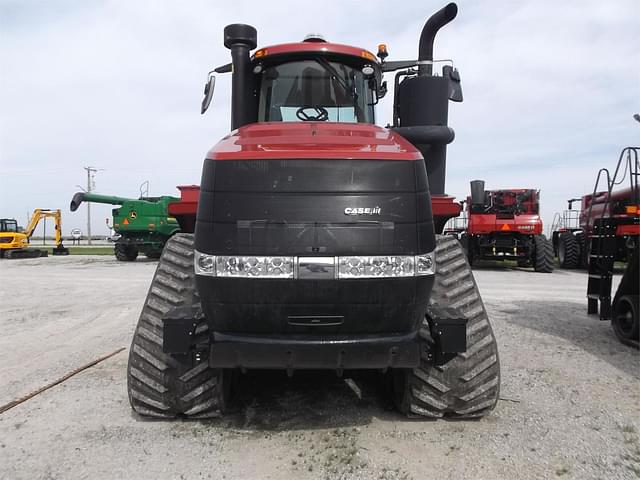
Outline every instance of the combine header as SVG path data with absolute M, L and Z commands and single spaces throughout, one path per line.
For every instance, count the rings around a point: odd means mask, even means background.
M 497 344 L 470 268 L 458 241 L 440 233 L 447 220 L 458 215 L 461 207 L 445 194 L 446 145 L 454 139 L 453 130 L 447 126 L 448 101 L 462 101 L 459 73 L 448 64 L 434 76 L 433 43 L 437 31 L 457 15 L 457 6 L 451 3 L 427 20 L 420 38 L 418 60 L 386 61 L 388 50 L 381 44 L 376 55 L 364 49 L 328 42 L 318 36 L 256 50 L 257 30 L 241 23 L 224 28 L 224 44 L 231 52 L 232 63 L 214 70 L 232 75 L 231 132 L 205 155 L 200 191 L 183 191 L 183 200 L 170 206 L 184 230 L 170 238 L 165 247 L 133 337 L 128 364 L 128 389 L 131 406 L 139 414 L 157 417 L 210 417 L 222 414 L 230 402 L 234 376 L 248 369 L 282 369 L 292 375 L 297 369 L 333 369 L 340 376 L 354 369 L 378 369 L 398 409 L 409 416 L 475 418 L 488 414 L 497 403 L 500 377 Z M 387 91 L 383 73 L 396 71 L 393 127 L 375 126 L 375 106 Z M 201 111 L 205 112 L 213 95 L 214 77 L 208 79 Z
M 515 260 L 521 268 L 531 266 L 538 272 L 549 273 L 553 271 L 553 252 L 552 245 L 542 233 L 543 227 L 539 209 L 539 191 L 532 189 L 484 190 L 485 181 L 475 180 L 471 182 L 471 196 L 466 199 L 466 226 L 463 232 L 458 231 L 458 236 L 466 249 L 468 261 L 471 265 L 478 260 Z

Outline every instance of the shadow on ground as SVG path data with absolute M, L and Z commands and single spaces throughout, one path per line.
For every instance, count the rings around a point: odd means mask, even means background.
M 601 359 L 627 374 L 639 378 L 638 363 L 640 359 L 640 353 L 637 349 L 624 345 L 616 338 L 610 323 L 606 321 L 600 321 L 597 315 L 586 315 L 586 299 L 584 303 L 555 301 L 535 302 L 520 301 L 512 304 L 488 304 L 491 313 L 497 314 L 500 319 L 527 329 L 531 329 L 566 340 L 577 347 Z
M 240 374 L 230 412 L 225 416 L 223 421 L 228 427 L 261 431 L 276 431 L 306 429 L 345 428 L 369 424 L 374 417 L 379 418 L 384 417 L 399 420 L 405 418 L 394 409 L 389 392 L 385 387 L 385 379 L 380 372 L 361 371 L 350 373 L 348 377 L 340 378 L 333 371 L 296 371 L 290 379 L 284 371 L 262 370 Z

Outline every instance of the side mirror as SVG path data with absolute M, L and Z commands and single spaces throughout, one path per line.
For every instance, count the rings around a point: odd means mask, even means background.
M 215 76 L 211 74 L 214 72 L 209 72 L 207 81 L 204 88 L 204 98 L 201 105 L 201 114 L 204 114 L 207 110 L 210 104 L 213 95 L 215 84 Z

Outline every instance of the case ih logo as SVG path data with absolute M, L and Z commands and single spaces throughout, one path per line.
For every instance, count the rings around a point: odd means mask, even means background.
M 344 213 L 346 215 L 381 215 L 381 208 L 378 206 L 375 207 L 357 208 L 353 208 L 349 207 L 345 208 Z

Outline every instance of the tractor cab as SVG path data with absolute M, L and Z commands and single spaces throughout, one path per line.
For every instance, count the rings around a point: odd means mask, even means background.
M 539 191 L 532 189 L 514 189 L 510 190 L 486 190 L 484 202 L 480 203 L 473 203 L 469 197 L 468 202 L 472 213 L 487 214 L 495 214 L 500 218 L 514 218 L 515 215 L 539 215 Z
M 245 93 L 239 101 L 235 123 L 242 124 L 261 122 L 298 122 L 307 121 L 316 122 L 375 123 L 374 106 L 385 93 L 385 89 L 381 82 L 382 74 L 381 67 L 374 54 L 364 49 L 328 42 L 318 35 L 309 35 L 304 41 L 270 46 L 257 50 L 252 56 L 244 55 L 234 63 L 234 72 L 239 67 L 246 74 L 234 76 L 238 89 Z M 206 86 L 202 110 L 207 110 L 214 84 L 211 80 Z M 242 37 L 241 25 L 233 31 L 234 43 L 231 50 L 238 50 L 238 37 Z M 223 73 L 232 71 L 232 63 L 218 68 L 214 72 Z M 240 42 L 240 47 L 245 48 L 244 43 Z
M 376 88 L 379 84 L 380 70 L 372 53 L 360 49 L 363 56 L 356 56 L 355 52 L 339 53 L 341 46 L 319 41 L 307 42 L 285 45 L 258 50 L 252 60 L 257 101 L 257 122 L 285 121 L 289 122 L 304 121 L 360 123 L 375 124 L 374 107 L 378 97 Z M 351 47 L 341 47 L 349 51 Z

